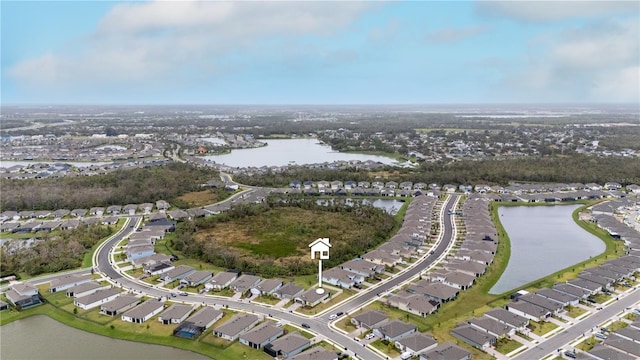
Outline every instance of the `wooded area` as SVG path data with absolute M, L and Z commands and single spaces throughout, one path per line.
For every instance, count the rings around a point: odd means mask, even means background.
M 0 247 L 0 270 L 1 276 L 23 273 L 33 276 L 45 273 L 49 273 L 78 268 L 82 263 L 84 255 L 90 251 L 94 245 L 114 232 L 114 228 L 110 226 L 96 225 L 82 225 L 72 230 L 58 231 L 42 235 L 40 239 L 29 247 L 16 247 L 15 250 L 10 250 L 5 246 Z M 25 240 L 12 240 L 16 242 Z
M 510 182 L 529 182 L 586 183 L 593 182 L 601 184 L 611 181 L 623 184 L 640 184 L 640 158 L 599 157 L 575 155 L 567 157 L 525 157 L 510 159 L 464 160 L 452 162 L 421 162 L 419 169 L 387 168 L 385 180 L 404 181 L 444 184 L 471 184 L 506 185 Z M 376 181 L 375 174 L 366 171 L 351 169 L 340 170 L 326 169 L 312 169 L 300 167 L 283 172 L 271 172 L 263 175 L 241 176 L 234 177 L 239 182 L 255 186 L 286 187 L 292 181 L 348 180 L 359 181 Z
M 48 210 L 84 208 L 113 205 L 137 204 L 162 200 L 171 201 L 183 194 L 193 191 L 201 190 L 201 185 L 211 179 L 219 177 L 219 173 L 211 169 L 201 168 L 181 163 L 170 163 L 162 167 L 123 169 L 104 175 L 69 177 L 54 179 L 20 180 L 13 180 L 1 179 L 2 196 L 0 200 L 2 210 L 35 210 L 44 209 Z

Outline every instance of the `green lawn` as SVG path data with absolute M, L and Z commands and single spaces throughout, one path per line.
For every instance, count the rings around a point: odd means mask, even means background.
M 319 304 L 312 308 L 308 307 L 301 307 L 294 311 L 301 313 L 301 314 L 312 315 L 319 313 L 324 310 L 331 307 L 340 302 L 346 299 L 355 293 L 355 291 L 348 289 L 343 289 L 342 293 L 336 296 L 331 296 L 328 301 Z M 329 290 L 331 294 L 335 294 L 335 291 Z
M 378 339 L 376 339 L 376 340 L 370 343 L 370 345 L 386 354 L 387 355 L 391 358 L 393 358 L 397 357 L 401 355 L 401 353 L 392 343 Z
M 586 339 L 577 345 L 576 348 L 577 349 L 587 352 L 591 350 L 595 345 L 598 342 L 594 336 L 591 337 Z
M 343 319 L 342 319 L 335 323 L 335 324 L 338 328 L 343 330 L 349 333 L 354 331 L 358 328 L 350 322 L 351 318 L 352 317 L 348 316 Z
M 601 304 L 611 299 L 612 297 L 603 293 L 599 293 L 590 297 L 598 303 Z
M 566 307 L 568 317 L 576 318 L 588 311 L 580 307 L 574 306 L 570 306 L 570 305 Z
M 315 337 L 314 335 L 308 332 L 304 331 L 301 330 L 288 324 L 283 326 L 283 329 L 287 331 L 287 333 L 293 332 L 297 332 L 302 336 L 308 339 L 311 339 Z
M 281 299 L 279 299 L 273 296 L 269 295 L 261 295 L 251 301 L 272 305 L 274 305 L 281 301 Z
M 633 313 L 629 313 L 625 315 L 624 318 L 631 321 L 635 321 L 637 318 L 639 316 Z
M 611 332 L 614 332 L 619 329 L 627 327 L 628 325 L 626 322 L 622 321 L 616 321 L 612 323 L 606 328 Z
M 523 345 L 517 341 L 512 339 L 502 338 L 497 340 L 495 347 L 497 351 L 505 355 L 519 348 Z
M 533 341 L 533 338 L 532 338 L 525 334 L 519 331 L 517 331 L 516 334 L 518 336 L 525 339 L 525 340 L 532 341 Z
M 557 325 L 551 322 L 541 322 L 530 321 L 529 325 L 527 327 L 535 334 L 539 336 L 542 336 L 552 330 L 558 327 Z

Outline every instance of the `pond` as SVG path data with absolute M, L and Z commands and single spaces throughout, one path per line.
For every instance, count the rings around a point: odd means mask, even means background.
M 546 276 L 577 263 L 598 255 L 605 251 L 606 245 L 601 239 L 585 231 L 573 221 L 571 213 L 581 205 L 559 205 L 557 206 L 533 206 L 499 207 L 498 211 L 499 217 L 510 239 L 511 245 L 511 255 L 507 267 L 499 280 L 489 292 L 493 294 L 500 294 Z
M 336 152 L 332 150 L 330 146 L 320 143 L 316 138 L 304 139 L 266 140 L 267 146 L 257 148 L 232 150 L 230 154 L 204 156 L 209 161 L 235 167 L 285 166 L 292 164 L 302 165 L 307 164 L 317 164 L 326 162 L 345 161 L 352 161 L 354 160 L 365 161 L 369 160 L 386 164 L 398 164 L 396 160 L 388 157 L 362 154 Z
M 110 338 L 82 331 L 65 325 L 45 316 L 39 315 L 15 321 L 0 327 L 0 358 L 4 360 L 23 359 L 35 360 L 68 359 L 90 359 L 94 360 L 129 359 L 151 359 L 156 360 L 165 359 L 169 360 L 182 359 L 208 359 L 202 355 L 187 351 L 164 346 L 140 343 Z

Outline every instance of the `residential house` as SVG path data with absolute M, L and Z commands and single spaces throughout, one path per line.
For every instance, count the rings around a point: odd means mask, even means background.
M 239 342 L 252 348 L 256 349 L 260 349 L 284 334 L 284 328 L 275 326 L 272 322 L 266 322 L 239 336 Z
M 557 314 L 561 312 L 564 306 L 560 303 L 547 298 L 531 293 L 530 293 L 519 296 L 517 300 L 519 302 L 526 302 L 540 307 L 548 311 L 553 314 Z
M 327 349 L 320 346 L 317 346 L 294 356 L 289 359 L 296 360 L 337 360 L 338 358 L 335 352 Z
M 124 313 L 121 317 L 123 321 L 135 323 L 143 323 L 148 320 L 155 315 L 163 311 L 164 307 L 164 302 L 153 299 L 147 301 Z
M 477 328 L 470 325 L 463 325 L 456 328 L 451 331 L 451 335 L 464 342 L 474 347 L 482 350 L 487 349 L 494 345 L 498 339 L 494 336 L 484 331 L 478 330 Z
M 213 275 L 211 271 L 202 270 L 204 271 L 196 271 L 191 273 L 180 280 L 180 283 L 187 285 L 191 287 L 195 287 L 208 281 L 212 279 Z
M 304 288 L 293 283 L 294 282 L 289 282 L 281 287 L 275 292 L 272 294 L 276 297 L 282 299 L 289 299 L 293 300 L 297 296 L 301 294 L 304 290 Z
M 228 321 L 214 329 L 214 335 L 230 341 L 234 341 L 239 337 L 241 333 L 247 331 L 256 325 L 260 320 L 258 316 L 250 314 L 246 314 L 242 315 L 236 315 Z
M 471 353 L 465 350 L 458 346 L 448 342 L 444 342 L 446 343 L 440 344 L 435 348 L 425 352 L 420 355 L 420 360 L 471 360 Z
M 66 290 L 72 287 L 85 283 L 92 281 L 91 274 L 87 274 L 79 275 L 73 274 L 54 279 L 50 281 L 50 292 L 54 292 Z
M 340 266 L 342 269 L 365 277 L 374 277 L 378 273 L 382 273 L 385 271 L 385 267 L 383 265 L 375 264 L 369 261 L 362 259 L 354 259 L 356 260 L 351 260 L 344 263 Z
M 104 287 L 98 283 L 94 281 L 89 282 L 85 283 L 75 286 L 71 288 L 67 289 L 66 296 L 71 297 L 82 297 L 90 294 L 98 290 L 107 287 Z
M 404 353 L 407 352 L 412 354 L 416 354 L 431 350 L 437 347 L 438 343 L 430 336 L 420 333 L 414 333 L 412 334 L 400 339 L 395 342 L 395 347 Z
M 563 293 L 552 289 L 546 288 L 538 290 L 535 294 L 553 301 L 557 302 L 563 306 L 567 306 L 570 305 L 574 306 L 578 305 L 580 298 L 576 296 Z
M 400 292 L 400 293 L 392 295 L 388 297 L 388 305 L 396 307 L 400 309 L 423 317 L 436 311 L 439 307 L 440 303 L 434 300 L 431 300 L 422 295 L 405 292 Z
M 183 321 L 174 329 L 173 334 L 175 336 L 181 337 L 189 339 L 193 339 L 199 335 L 221 318 L 223 317 L 224 313 L 209 306 L 204 306 L 192 316 Z
M 300 353 L 311 345 L 311 340 L 302 336 L 297 332 L 292 332 L 264 346 L 264 352 L 271 356 L 286 359 L 290 358 Z
M 429 298 L 441 303 L 449 301 L 454 299 L 458 294 L 460 290 L 457 288 L 450 286 L 437 282 L 431 282 L 427 280 L 422 280 L 414 284 L 410 284 L 407 291 L 411 293 L 424 295 Z
M 364 277 L 361 275 L 347 271 L 337 267 L 324 271 L 322 274 L 322 281 L 342 288 L 350 288 L 356 284 L 362 283 L 364 281 Z
M 193 267 L 186 265 L 180 265 L 174 269 L 169 271 L 162 276 L 162 278 L 167 284 L 176 280 L 180 280 L 193 273 L 196 271 Z
M 552 315 L 550 311 L 536 305 L 527 302 L 521 301 L 517 302 L 512 302 L 505 305 L 506 309 L 511 312 L 537 322 L 539 322 Z
M 259 276 L 244 274 L 240 276 L 229 285 L 230 289 L 234 290 L 235 292 L 244 293 L 248 291 L 252 288 L 256 286 L 262 280 Z
M 132 308 L 136 306 L 140 302 L 140 298 L 132 295 L 125 294 L 119 296 L 112 300 L 100 306 L 100 313 L 111 316 L 115 316 Z
M 516 331 L 524 331 L 529 323 L 529 319 L 525 317 L 516 314 L 507 310 L 500 308 L 495 308 L 485 313 L 485 317 L 491 318 L 500 322 L 516 329 Z
M 417 331 L 417 327 L 415 325 L 398 320 L 394 319 L 378 327 L 373 329 L 373 333 L 380 338 L 389 341 L 396 341 Z
M 205 288 L 209 291 L 212 290 L 219 291 L 227 287 L 238 277 L 238 273 L 234 272 L 219 272 L 213 276 L 211 280 L 205 284 Z
M 254 287 L 250 288 L 251 293 L 255 295 L 270 295 L 274 294 L 277 290 L 281 288 L 283 284 L 283 279 L 264 279 Z
M 180 304 L 176 303 L 172 305 L 158 316 L 158 321 L 165 325 L 172 324 L 178 324 L 187 319 L 187 318 L 193 309 L 192 305 Z
M 143 272 L 151 276 L 158 275 L 165 273 L 174 269 L 175 269 L 175 267 L 172 263 L 168 262 L 158 262 L 160 263 L 155 263 L 144 267 Z
M 351 323 L 356 326 L 371 330 L 372 329 L 379 327 L 383 324 L 388 321 L 389 318 L 383 313 L 375 310 L 371 310 L 358 315 L 351 318 Z
M 126 250 L 127 261 L 134 261 L 134 260 L 150 256 L 154 254 L 155 250 L 153 245 L 149 244 L 150 245 L 136 246 L 128 246 Z
M 329 298 L 329 292 L 325 291 L 321 294 L 317 293 L 315 287 L 303 292 L 294 298 L 295 302 L 303 304 L 304 306 L 313 307 L 325 300 Z
M 490 317 L 482 317 L 478 318 L 472 318 L 467 320 L 467 323 L 481 331 L 488 333 L 498 338 L 508 337 L 515 334 L 516 330 L 515 328 L 507 324 L 498 321 Z
M 6 298 L 15 306 L 19 309 L 24 309 L 38 305 L 42 303 L 42 301 L 39 295 L 38 289 L 34 286 L 28 283 L 19 283 L 11 286 L 11 289 L 5 293 Z
M 570 285 L 565 283 L 557 283 L 552 286 L 552 290 L 567 294 L 568 295 L 577 297 L 580 299 L 586 299 L 591 293 L 590 291 L 583 289 L 579 287 Z
M 579 278 L 575 278 L 577 279 L 568 280 L 566 283 L 569 285 L 588 291 L 590 295 L 594 295 L 601 291 L 602 289 L 602 285 L 583 279 Z
M 376 264 L 392 267 L 401 262 L 401 257 L 379 249 L 377 249 L 369 252 L 362 256 L 362 259 L 369 261 Z
M 76 297 L 74 301 L 74 305 L 84 310 L 88 310 L 108 302 L 114 299 L 120 295 L 120 290 L 117 288 L 108 288 L 106 289 L 102 289 L 85 296 L 80 297 Z

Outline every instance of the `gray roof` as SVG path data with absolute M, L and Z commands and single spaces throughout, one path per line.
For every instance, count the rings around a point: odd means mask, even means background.
M 634 342 L 620 337 L 614 334 L 610 334 L 608 338 L 604 342 L 604 344 L 615 348 L 623 352 L 634 355 L 637 357 L 640 357 L 640 344 Z
M 151 299 L 139 305 L 123 314 L 125 316 L 133 318 L 143 318 L 160 308 L 164 307 L 164 302 L 159 301 L 154 299 Z
M 98 301 L 120 293 L 120 290 L 117 288 L 109 288 L 107 289 L 99 290 L 93 293 L 76 299 L 75 301 L 80 304 L 91 304 Z
M 212 271 L 196 271 L 184 277 L 183 280 L 191 282 L 199 282 L 208 277 L 212 275 Z
M 135 303 L 139 302 L 141 298 L 134 297 L 136 296 L 124 294 L 119 296 L 113 300 L 112 300 L 100 306 L 101 310 L 109 311 L 111 312 L 116 311 Z
M 599 284 L 586 280 L 578 278 L 570 280 L 569 281 L 568 279 L 567 284 L 591 291 L 599 290 L 602 286 Z
M 535 294 L 529 293 L 518 297 L 518 302 L 524 301 L 538 306 L 551 311 L 557 311 L 563 307 L 563 305 L 557 302 Z
M 417 352 L 434 345 L 437 343 L 432 337 L 421 333 L 414 333 L 403 338 L 397 341 L 399 343 L 404 346 L 409 348 Z
M 205 306 L 198 311 L 187 319 L 188 322 L 192 323 L 197 326 L 204 327 L 208 324 L 214 319 L 217 319 L 223 315 L 222 311 L 213 308 L 208 306 Z
M 231 280 L 237 278 L 238 274 L 234 272 L 220 272 L 216 274 L 212 278 L 211 282 L 215 284 L 225 284 Z
M 24 294 L 24 293 L 33 291 L 38 289 L 36 287 L 28 283 L 19 283 L 11 286 L 11 288 L 20 294 Z
M 243 339 L 249 342 L 256 344 L 261 344 L 275 336 L 279 336 L 279 334 L 283 334 L 284 330 L 280 327 L 275 326 L 272 322 L 266 322 L 249 331 L 243 335 L 239 336 Z
M 94 281 L 90 281 L 90 282 L 85 283 L 72 287 L 71 288 L 66 291 L 68 292 L 73 292 L 74 294 L 101 288 L 103 286 L 98 283 Z
M 243 274 L 239 277 L 232 283 L 231 282 L 230 286 L 235 287 L 241 290 L 246 290 L 253 286 L 260 281 L 260 277 L 259 276 Z
M 417 327 L 415 325 L 398 320 L 394 319 L 383 325 L 377 329 L 384 335 L 391 338 L 394 338 L 401 335 L 406 333 L 412 330 L 417 330 Z
M 315 303 L 317 301 L 326 297 L 328 297 L 328 292 L 325 291 L 323 294 L 318 294 L 314 288 L 312 288 L 299 295 L 296 297 L 311 303 Z
M 352 317 L 359 322 L 364 324 L 367 326 L 371 326 L 379 323 L 388 319 L 387 315 L 381 312 L 373 310 L 371 310 L 362 314 Z
M 319 346 L 317 346 L 291 358 L 291 360 L 335 360 L 337 356 L 335 352 L 326 349 Z
M 557 283 L 553 285 L 552 289 L 557 291 L 582 298 L 586 296 L 590 293 L 588 291 L 579 287 L 564 283 Z
M 601 359 L 610 360 L 637 360 L 637 357 L 623 353 L 614 348 L 600 344 L 601 343 L 596 343 L 594 347 L 589 351 L 589 353 Z
M 536 305 L 526 302 L 512 302 L 506 305 L 509 307 L 518 310 L 526 314 L 537 317 L 543 317 L 549 314 L 550 311 Z
M 520 327 L 526 325 L 529 321 L 529 319 L 511 312 L 502 308 L 495 308 L 485 313 L 485 316 L 491 317 L 497 320 L 505 323 L 510 325 L 514 327 Z
M 562 303 L 567 303 L 578 300 L 578 296 L 571 295 L 564 293 L 551 289 L 543 288 L 534 293 L 540 296 Z
M 220 333 L 227 334 L 233 336 L 237 335 L 246 328 L 258 321 L 259 319 L 256 315 L 248 314 L 242 315 L 237 315 L 225 323 L 219 326 L 215 330 L 215 332 Z
M 309 346 L 311 343 L 310 339 L 308 339 L 302 336 L 297 332 L 292 332 L 272 342 L 272 349 L 275 351 L 281 351 L 285 353 L 288 353 L 304 346 Z
M 299 286 L 292 282 L 291 282 L 282 286 L 277 292 L 281 294 L 292 296 L 298 295 L 298 294 L 305 289 L 300 286 Z
M 192 271 L 196 271 L 193 267 L 185 265 L 180 265 L 177 267 L 167 272 L 163 277 L 168 277 L 174 279 Z
M 473 346 L 481 346 L 487 343 L 492 343 L 496 341 L 496 337 L 486 332 L 478 330 L 470 325 L 465 325 L 451 330 L 451 334 L 455 337 L 460 339 L 468 343 Z
M 161 319 L 181 319 L 193 310 L 193 307 L 189 305 L 179 304 L 176 303 L 172 305 L 167 309 L 160 314 Z
M 73 275 L 69 275 L 51 280 L 50 283 L 50 288 L 64 286 L 66 285 L 84 281 L 88 281 L 92 279 L 90 274 L 85 274 L 81 275 L 71 274 Z
M 431 360 L 455 360 L 464 359 L 470 357 L 471 353 L 463 349 L 458 346 L 448 342 L 436 346 L 437 347 L 422 354 L 420 359 Z
M 259 290 L 267 293 L 271 292 L 278 287 L 282 285 L 283 281 L 282 279 L 265 279 L 260 282 L 256 287 Z
M 496 336 L 504 336 L 514 328 L 512 326 L 499 322 L 499 321 L 489 317 L 482 317 L 480 318 L 472 318 L 468 320 L 468 323 L 474 326 L 484 330 Z

